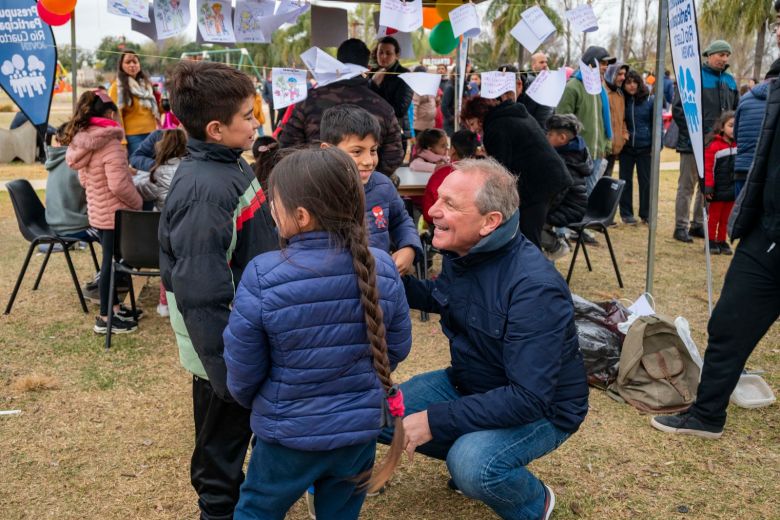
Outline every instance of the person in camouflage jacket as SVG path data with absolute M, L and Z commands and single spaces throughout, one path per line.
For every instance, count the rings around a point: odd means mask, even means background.
M 320 137 L 320 122 L 323 112 L 334 105 L 348 103 L 357 105 L 365 109 L 379 120 L 381 132 L 378 154 L 379 160 L 377 170 L 388 176 L 392 175 L 404 159 L 401 130 L 393 109 L 385 100 L 370 88 L 367 79 L 360 76 L 354 78 L 339 81 L 310 90 L 306 100 L 296 105 L 289 120 L 283 128 L 278 140 L 282 147 L 289 147 L 317 141 Z M 357 39 L 348 39 L 339 46 L 336 59 L 344 63 L 351 63 L 368 67 L 369 51 L 364 42 Z

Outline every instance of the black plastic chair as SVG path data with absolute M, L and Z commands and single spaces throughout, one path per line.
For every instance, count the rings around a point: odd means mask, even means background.
M 156 211 L 144 211 L 118 210 L 115 214 L 115 228 L 109 291 L 109 295 L 113 295 L 115 288 L 115 276 L 116 272 L 125 273 L 134 276 L 143 276 L 147 277 L 160 276 L 159 263 L 159 245 L 158 232 L 160 213 Z M 110 349 L 113 311 L 113 305 L 108 305 L 107 330 L 105 344 L 106 350 Z M 129 288 L 132 314 L 136 316 L 137 310 L 134 289 L 131 281 Z
M 613 220 L 619 205 L 620 198 L 625 185 L 625 181 L 603 176 L 597 183 L 588 199 L 586 214 L 582 221 L 566 226 L 579 234 L 568 272 L 566 282 L 570 282 L 580 246 L 585 257 L 588 270 L 593 271 L 584 239 L 584 231 L 589 228 L 604 234 L 620 289 L 624 287 L 608 231 L 608 227 Z
M 33 253 L 39 244 L 48 244 L 49 246 L 32 290 L 37 290 L 55 244 L 61 245 L 83 312 L 88 312 L 82 291 L 69 252 L 70 247 L 79 241 L 78 239 L 59 236 L 50 227 L 46 221 L 44 207 L 29 181 L 22 179 L 17 179 L 6 184 L 14 210 L 19 228 L 24 238 L 30 242 L 27 254 L 6 308 L 4 314 L 10 314 L 14 302 Z M 93 259 L 97 265 L 95 254 L 92 249 Z

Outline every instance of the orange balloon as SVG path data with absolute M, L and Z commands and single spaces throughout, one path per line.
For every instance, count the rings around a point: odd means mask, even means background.
M 51 13 L 59 15 L 64 15 L 72 12 L 75 8 L 77 0 L 40 0 L 41 3 L 45 10 Z
M 437 24 L 443 20 L 435 7 L 423 7 L 423 27 L 427 29 L 433 29 Z

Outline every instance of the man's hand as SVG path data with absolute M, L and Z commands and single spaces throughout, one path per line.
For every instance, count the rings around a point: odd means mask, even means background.
M 405 440 L 406 444 L 404 449 L 410 461 L 412 461 L 414 453 L 417 447 L 426 443 L 433 439 L 428 422 L 427 410 L 422 411 L 408 416 L 403 419 L 405 435 Z
M 404 247 L 393 253 L 392 257 L 400 275 L 412 274 L 413 270 L 412 267 L 415 257 L 415 250 L 411 247 Z

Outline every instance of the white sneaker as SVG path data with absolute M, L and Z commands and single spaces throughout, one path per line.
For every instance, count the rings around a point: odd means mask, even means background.
M 543 512 L 542 520 L 550 520 L 555 504 L 555 496 L 551 488 L 544 484 L 543 485 L 545 492 L 545 508 Z
M 169 317 L 170 314 L 168 305 L 162 304 L 158 304 L 156 308 L 157 312 L 158 315 L 162 317 Z
M 551 251 L 548 251 L 547 255 L 550 260 L 554 261 L 558 259 L 562 258 L 568 255 L 572 251 L 564 238 L 559 238 L 557 243 L 558 247 Z

